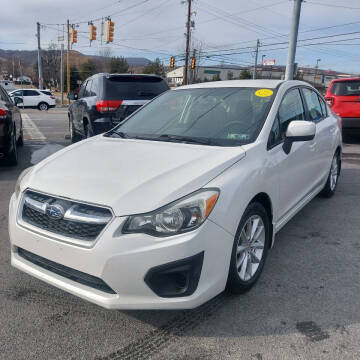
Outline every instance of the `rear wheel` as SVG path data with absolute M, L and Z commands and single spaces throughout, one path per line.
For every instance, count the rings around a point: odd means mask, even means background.
M 20 133 L 20 135 L 17 141 L 17 145 L 21 147 L 22 146 L 24 145 L 23 138 L 23 128 L 21 128 Z
M 69 126 L 70 138 L 72 143 L 78 142 L 81 138 L 76 132 L 73 122 L 70 115 L 69 120 Z
M 85 126 L 85 137 L 88 138 L 92 137 L 94 135 L 90 125 L 87 123 Z
M 321 192 L 320 195 L 323 197 L 328 198 L 333 196 L 336 190 L 339 174 L 340 176 L 340 155 L 338 151 L 334 156 L 332 161 L 330 170 L 328 178 L 324 188 Z
M 234 240 L 227 284 L 227 290 L 233 293 L 239 294 L 248 291 L 258 280 L 263 269 L 270 242 L 270 228 L 269 217 L 264 207 L 259 202 L 254 202 L 249 205 L 245 211 L 240 222 L 237 233 Z
M 13 133 L 11 143 L 12 141 L 12 149 L 8 154 L 6 160 L 7 165 L 14 166 L 16 166 L 18 163 L 18 157 L 17 146 L 16 135 L 16 131 L 14 127 L 14 131 Z
M 45 111 L 48 110 L 49 106 L 47 103 L 43 102 L 42 102 L 38 105 L 38 109 L 41 111 Z

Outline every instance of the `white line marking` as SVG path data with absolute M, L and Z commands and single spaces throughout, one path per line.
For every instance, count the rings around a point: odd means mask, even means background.
M 46 137 L 44 135 L 39 129 L 37 126 L 31 119 L 27 114 L 22 113 L 23 128 L 25 137 L 25 140 L 31 140 L 46 141 Z

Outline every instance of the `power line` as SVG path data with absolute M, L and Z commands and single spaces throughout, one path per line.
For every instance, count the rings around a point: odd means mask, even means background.
M 307 1 L 304 3 L 310 4 L 323 6 L 327 7 L 331 7 L 344 9 L 355 10 L 360 10 L 360 7 L 352 7 L 341 5 L 337 5 L 325 3 L 321 3 L 312 1 Z

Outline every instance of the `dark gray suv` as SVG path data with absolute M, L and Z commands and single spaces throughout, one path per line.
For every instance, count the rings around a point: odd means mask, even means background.
M 154 75 L 132 74 L 113 74 L 101 73 L 93 76 L 85 80 L 77 94 L 71 93 L 67 96 L 74 101 L 69 107 L 68 113 L 70 134 L 73 143 L 81 139 L 102 133 L 109 130 L 121 122 L 132 113 L 155 97 L 169 89 L 167 82 L 159 76 Z

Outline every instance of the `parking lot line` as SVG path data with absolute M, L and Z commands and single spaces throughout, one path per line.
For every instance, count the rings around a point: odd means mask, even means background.
M 25 140 L 29 140 L 46 141 L 46 138 L 36 125 L 27 114 L 22 113 L 22 117 L 24 134 L 24 138 Z

